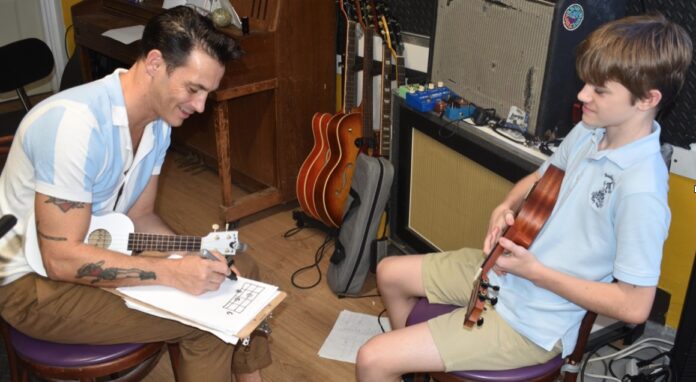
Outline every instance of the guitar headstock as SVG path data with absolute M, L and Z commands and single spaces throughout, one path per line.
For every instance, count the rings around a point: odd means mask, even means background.
M 367 15 L 369 14 L 367 11 L 367 5 L 364 1 L 362 2 L 359 0 L 353 0 L 354 2 L 355 9 L 357 16 L 357 21 L 361 26 L 364 32 L 368 30 L 368 24 Z
M 210 233 L 201 239 L 201 249 L 214 250 L 224 255 L 234 255 L 240 247 L 240 244 L 238 240 L 238 231 L 235 230 L 231 231 L 215 231 Z
M 344 17 L 347 22 L 352 21 L 354 22 L 358 20 L 357 12 L 354 4 L 353 0 L 338 0 L 339 7 Z

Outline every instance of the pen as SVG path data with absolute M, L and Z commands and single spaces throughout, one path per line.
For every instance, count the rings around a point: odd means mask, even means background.
M 220 260 L 211 253 L 211 252 L 206 249 L 202 249 L 201 254 L 202 258 L 214 261 L 218 261 Z M 228 276 L 227 276 L 230 280 L 235 281 L 237 280 L 237 276 L 235 272 L 231 271 L 230 275 Z M 227 262 L 228 266 L 234 265 L 234 261 L 231 257 Z

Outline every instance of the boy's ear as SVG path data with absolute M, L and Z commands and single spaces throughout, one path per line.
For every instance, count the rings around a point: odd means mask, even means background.
M 657 107 L 662 99 L 662 95 L 660 91 L 656 89 L 650 89 L 647 96 L 638 100 L 638 105 L 641 110 L 648 110 Z

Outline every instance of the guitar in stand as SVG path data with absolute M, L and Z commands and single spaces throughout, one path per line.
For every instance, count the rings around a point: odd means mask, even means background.
M 542 177 L 537 181 L 528 194 L 515 218 L 514 224 L 507 229 L 502 236 L 525 248 L 529 248 L 550 215 L 556 202 L 564 176 L 564 172 L 551 164 Z M 498 290 L 498 286 L 492 286 L 489 282 L 488 273 L 504 250 L 502 246 L 496 244 L 479 269 L 475 278 L 465 317 L 464 326 L 470 328 L 476 325 L 480 327 L 483 323 L 482 313 L 485 309 L 486 300 L 494 306 L 498 298 L 489 296 L 488 289 Z
M 342 110 L 334 115 L 327 113 L 316 113 L 313 118 L 312 126 L 315 144 L 309 155 L 303 163 L 298 174 L 296 189 L 298 200 L 303 211 L 309 216 L 309 220 L 298 215 L 298 226 L 314 226 L 323 224 L 330 228 L 338 227 L 327 212 L 322 193 L 325 182 L 325 175 L 320 176 L 332 158 L 330 140 L 335 140 L 337 126 L 342 117 L 348 113 L 355 111 L 357 103 L 357 75 L 355 71 L 355 58 L 357 50 L 357 36 L 362 33 L 355 19 L 355 12 L 350 0 L 339 0 L 339 6 L 346 24 L 346 48 L 344 62 L 344 90 Z M 333 132 L 329 137 L 329 130 Z
M 357 155 L 368 147 L 373 145 L 374 139 L 374 133 L 372 129 L 372 76 L 371 69 L 373 61 L 373 31 L 367 24 L 362 11 L 359 0 L 355 0 L 359 23 L 363 27 L 364 39 L 363 68 L 363 97 L 358 111 L 335 116 L 329 123 L 328 132 L 329 137 L 330 157 L 326 165 L 319 174 L 315 191 L 315 199 L 317 206 L 317 210 L 323 221 L 332 227 L 338 227 L 342 224 L 345 204 L 349 194 Z

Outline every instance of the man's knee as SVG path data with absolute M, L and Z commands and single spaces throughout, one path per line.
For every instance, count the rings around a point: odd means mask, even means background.
M 255 260 L 251 256 L 244 252 L 240 252 L 234 256 L 235 264 L 236 268 L 241 272 L 241 276 L 247 278 L 255 280 L 260 280 L 260 272 L 259 267 Z

